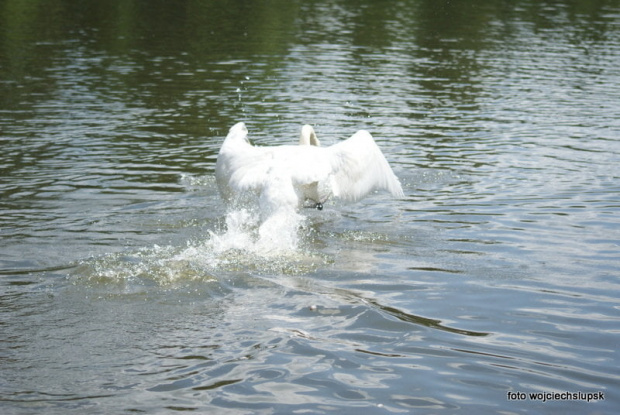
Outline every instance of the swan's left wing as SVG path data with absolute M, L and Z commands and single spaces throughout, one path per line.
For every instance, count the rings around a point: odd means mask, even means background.
M 265 181 L 271 157 L 264 148 L 253 147 L 249 142 L 247 129 L 243 123 L 239 123 L 231 128 L 218 154 L 215 171 L 218 187 L 225 200 L 230 201 L 245 192 L 252 191 L 259 191 Z
M 358 201 L 374 190 L 386 190 L 395 197 L 403 197 L 404 194 L 400 183 L 381 151 L 370 134 L 366 130 L 361 130 L 348 139 L 329 147 L 329 159 L 332 171 L 330 177 L 333 196 L 348 201 Z

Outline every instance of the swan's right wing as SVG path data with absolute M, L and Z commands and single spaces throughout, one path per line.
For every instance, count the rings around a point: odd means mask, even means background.
M 361 199 L 374 190 L 386 190 L 395 197 L 404 197 L 401 185 L 381 151 L 370 134 L 366 130 L 361 130 L 348 139 L 328 148 L 332 172 L 330 178 L 333 195 L 343 200 L 353 202 Z

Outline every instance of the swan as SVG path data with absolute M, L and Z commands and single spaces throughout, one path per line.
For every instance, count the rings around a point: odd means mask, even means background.
M 267 218 L 281 209 L 297 210 L 302 207 L 313 207 L 322 210 L 324 204 L 330 197 L 349 202 L 358 201 L 374 190 L 383 190 L 398 198 L 404 196 L 401 184 L 369 132 L 360 130 L 348 139 L 328 147 L 321 147 L 312 127 L 307 125 L 302 128 L 299 145 L 285 145 L 269 147 L 256 147 L 251 145 L 248 138 L 248 130 L 242 121 L 231 127 L 220 149 L 217 159 L 215 173 L 219 191 L 224 200 L 230 204 L 240 200 L 249 194 L 257 194 L 261 214 Z
M 320 143 L 312 126 L 307 124 L 302 127 L 299 142 L 300 145 L 307 145 L 320 146 Z

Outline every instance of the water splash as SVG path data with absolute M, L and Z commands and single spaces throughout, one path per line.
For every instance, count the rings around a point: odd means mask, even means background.
M 286 209 L 280 209 L 261 221 L 261 214 L 253 209 L 241 208 L 229 211 L 226 216 L 226 230 L 222 235 L 209 230 L 210 238 L 206 244 L 215 252 L 220 253 L 232 250 L 239 250 L 266 257 L 271 257 L 289 254 L 297 251 L 300 243 L 300 230 L 305 224 L 306 218 L 292 210 Z
M 308 233 L 307 218 L 293 211 L 280 210 L 263 221 L 259 212 L 245 207 L 228 212 L 225 219 L 226 226 L 222 229 L 208 230 L 208 236 L 203 240 L 188 241 L 185 246 L 163 246 L 157 245 L 141 248 L 132 252 L 115 253 L 80 261 L 72 273 L 76 280 L 98 285 L 104 284 L 121 284 L 125 286 L 173 285 L 193 281 L 212 281 L 228 276 L 229 272 L 249 274 L 298 274 L 310 272 L 330 262 L 325 255 L 313 252 L 304 247 L 304 236 Z
M 202 249 L 211 253 L 218 269 L 223 270 L 232 267 L 237 270 L 241 269 L 256 273 L 279 273 L 292 274 L 305 273 L 329 262 L 325 255 L 314 252 L 308 246 L 308 236 L 312 231 L 307 218 L 291 209 L 280 209 L 263 219 L 264 213 L 251 208 L 237 208 L 229 211 L 226 216 L 226 226 L 224 230 L 216 231 L 209 231 L 209 237 L 202 245 Z
M 215 279 L 212 272 L 213 263 L 201 255 L 192 255 L 193 246 L 180 250 L 176 247 L 155 245 L 131 252 L 113 253 L 80 261 L 72 272 L 75 281 L 95 285 L 121 285 L 125 287 L 131 286 L 135 287 L 151 285 L 155 283 L 159 285 L 168 285 L 182 281 L 207 281 Z

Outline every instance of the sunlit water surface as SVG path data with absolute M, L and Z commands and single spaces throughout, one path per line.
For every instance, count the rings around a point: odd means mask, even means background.
M 117 2 L 89 5 L 61 0 L 48 7 L 7 0 L 0 2 L 0 409 L 3 414 L 50 413 L 200 412 L 244 413 L 613 413 L 620 405 L 620 283 L 620 9 L 616 2 L 469 2 L 401 1 L 385 4 L 358 1 L 264 4 L 200 2 Z M 255 209 L 226 210 L 218 194 L 213 174 L 217 151 L 230 125 L 244 120 L 256 145 L 295 143 L 302 123 L 311 123 L 326 146 L 365 128 L 372 133 L 401 180 L 407 197 L 400 201 L 379 193 L 353 205 L 328 203 L 323 211 L 304 209 L 299 224 L 276 235 L 266 246 L 257 235 Z M 605 400 L 534 401 L 530 392 L 584 392 Z

